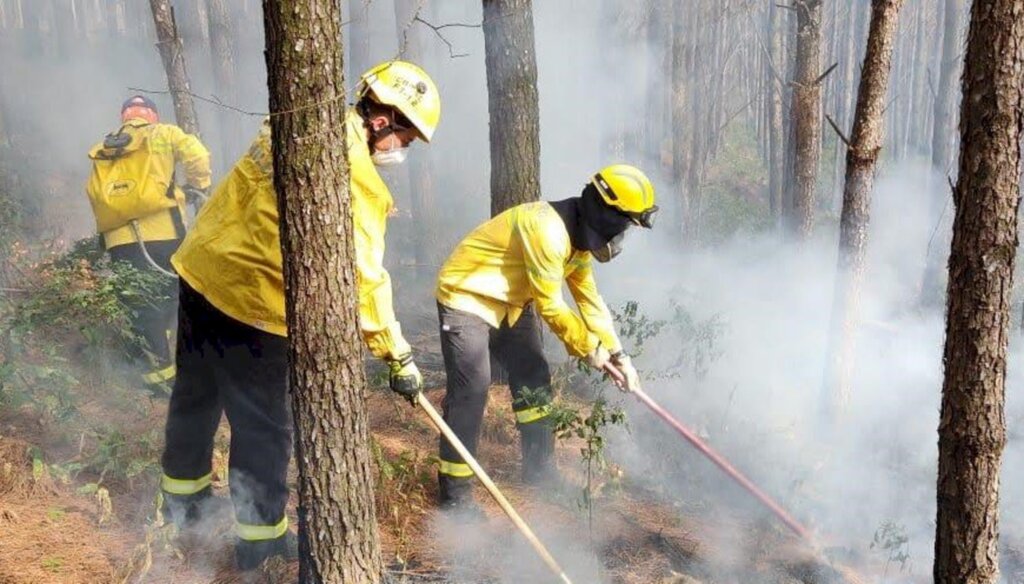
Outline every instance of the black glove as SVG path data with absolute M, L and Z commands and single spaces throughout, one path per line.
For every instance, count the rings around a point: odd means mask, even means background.
M 423 388 L 423 378 L 416 365 L 410 353 L 388 362 L 390 373 L 389 381 L 390 389 L 406 398 L 411 403 L 415 405 L 417 397 Z

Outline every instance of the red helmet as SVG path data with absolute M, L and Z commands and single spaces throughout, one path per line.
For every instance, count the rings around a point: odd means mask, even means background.
M 157 123 L 159 119 L 157 108 L 155 103 L 151 100 L 141 95 L 136 95 L 123 102 L 121 109 L 121 116 L 122 122 L 126 122 L 132 119 L 139 118 L 143 119 L 150 123 Z

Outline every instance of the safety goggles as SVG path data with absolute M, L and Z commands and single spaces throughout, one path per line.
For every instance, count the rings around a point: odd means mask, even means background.
M 628 218 L 635 224 L 649 229 L 653 227 L 655 218 L 655 214 L 659 211 L 658 205 L 654 205 L 646 210 L 639 212 L 629 212 L 619 209 L 615 209 L 620 213 Z

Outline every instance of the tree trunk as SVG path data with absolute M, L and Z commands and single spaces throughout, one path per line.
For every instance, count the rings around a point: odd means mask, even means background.
M 821 73 L 821 31 L 822 9 L 821 0 L 798 0 L 794 5 L 797 15 L 795 73 L 791 108 L 792 112 L 794 143 L 794 159 L 792 191 L 792 215 L 789 223 L 793 232 L 801 239 L 808 239 L 813 232 L 815 217 L 815 195 L 821 149 L 821 88 L 817 80 Z
M 74 0 L 56 0 L 52 3 L 56 28 L 56 40 L 58 47 L 58 55 L 64 59 L 69 59 L 80 45 L 75 17 Z
M 234 43 L 231 30 L 231 22 L 224 0 L 208 0 L 207 15 L 214 85 L 217 99 L 229 104 L 237 104 L 238 98 L 234 59 Z M 219 166 L 226 168 L 236 157 L 241 146 L 240 128 L 237 113 L 218 109 L 217 114 L 219 123 L 221 156 Z
M 299 505 L 300 583 L 379 584 L 383 570 L 375 513 L 364 374 L 358 320 L 354 246 L 345 129 L 345 96 L 340 4 L 336 2 L 264 0 L 265 31 L 275 188 L 278 195 L 289 339 L 290 388 L 295 423 Z
M 678 229 L 683 242 L 689 240 L 693 225 L 693 218 L 690 214 L 688 186 L 686 180 L 689 170 L 689 162 L 692 158 L 692 150 L 689 137 L 689 113 L 687 95 L 688 84 L 694 81 L 691 77 L 687 62 L 687 43 L 692 41 L 687 34 L 686 8 L 693 8 L 687 0 L 675 0 L 672 4 L 670 33 L 671 43 L 671 106 L 673 162 L 673 186 L 678 194 Z
M 540 153 L 537 73 L 531 0 L 483 0 L 483 23 L 490 126 L 489 133 L 491 172 L 491 214 L 495 215 L 515 205 L 540 199 Z
M 963 61 L 961 54 L 962 42 L 961 31 L 964 0 L 945 0 L 942 53 L 938 83 L 936 91 L 931 141 L 932 147 L 931 161 L 932 169 L 942 183 L 938 188 L 930 188 L 929 192 L 940 192 L 944 195 L 933 199 L 930 216 L 932 222 L 939 224 L 949 203 L 949 195 L 945 187 L 945 178 L 953 173 L 954 132 L 957 116 L 954 104 L 959 92 L 956 81 L 960 77 Z M 942 301 L 942 291 L 941 280 L 945 273 L 944 256 L 939 250 L 944 249 L 945 237 L 937 237 L 941 243 L 928 250 L 921 291 L 921 303 L 924 307 L 937 308 Z
M 773 224 L 777 224 L 781 216 L 785 173 L 785 156 L 784 109 L 783 103 L 785 87 L 784 83 L 772 77 L 768 81 L 769 103 L 770 165 L 769 173 L 770 209 Z M 785 35 L 785 29 L 780 9 L 773 2 L 770 6 L 771 56 L 772 65 L 780 76 L 785 72 L 779 67 L 785 60 L 782 43 Z
M 432 170 L 434 164 L 430 149 L 424 149 L 408 161 L 411 210 L 414 226 L 414 234 L 416 265 L 415 273 L 419 279 L 434 278 L 442 260 L 439 240 L 439 219 Z M 404 58 L 422 66 L 426 60 L 426 45 L 423 36 L 424 27 L 413 22 L 417 10 L 422 9 L 419 0 L 395 0 L 395 13 L 399 47 L 401 51 L 404 42 Z
M 1021 125 L 1024 120 L 1024 0 L 975 0 L 972 8 L 963 75 L 960 131 L 961 141 L 958 182 L 953 193 L 955 212 L 949 270 L 944 358 L 945 372 L 940 416 L 936 532 L 933 577 L 936 584 L 995 584 L 999 579 L 998 554 L 1000 465 L 1006 438 L 1004 402 L 1009 313 L 1018 236 Z
M 836 283 L 831 326 L 830 347 L 826 369 L 823 400 L 827 417 L 834 420 L 845 410 L 850 398 L 860 297 L 865 265 L 871 196 L 876 164 L 883 142 L 886 99 L 890 76 L 895 34 L 903 0 L 872 0 L 870 25 L 850 143 L 847 150 Z
M 913 95 L 911 101 L 911 106 L 907 121 L 909 127 L 908 134 L 908 140 L 912 149 L 911 153 L 915 158 L 925 155 L 926 146 L 924 121 L 927 117 L 928 104 L 927 95 L 926 77 L 929 56 L 928 51 L 930 46 L 927 22 L 928 4 L 923 2 L 918 6 L 917 23 L 917 37 L 915 41 L 915 52 L 913 72 Z
M 173 101 L 177 124 L 187 133 L 199 135 L 199 125 L 191 92 L 180 40 L 178 36 L 170 0 L 150 0 L 158 42 L 158 47 L 168 80 L 168 85 Z

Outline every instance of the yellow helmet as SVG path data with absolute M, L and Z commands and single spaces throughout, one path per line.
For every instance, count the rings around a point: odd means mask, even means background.
M 438 124 L 440 115 L 440 97 L 436 86 L 433 81 L 421 68 L 408 62 L 395 60 L 382 63 L 372 68 L 362 75 L 360 79 L 359 100 L 371 93 L 374 100 L 381 104 L 394 107 L 404 115 L 415 127 L 425 141 L 429 143 Z
M 593 176 L 591 182 L 607 205 L 626 215 L 638 225 L 648 228 L 653 226 L 654 215 L 658 210 L 655 201 L 654 187 L 646 175 L 636 167 L 624 164 L 615 164 L 606 167 Z

